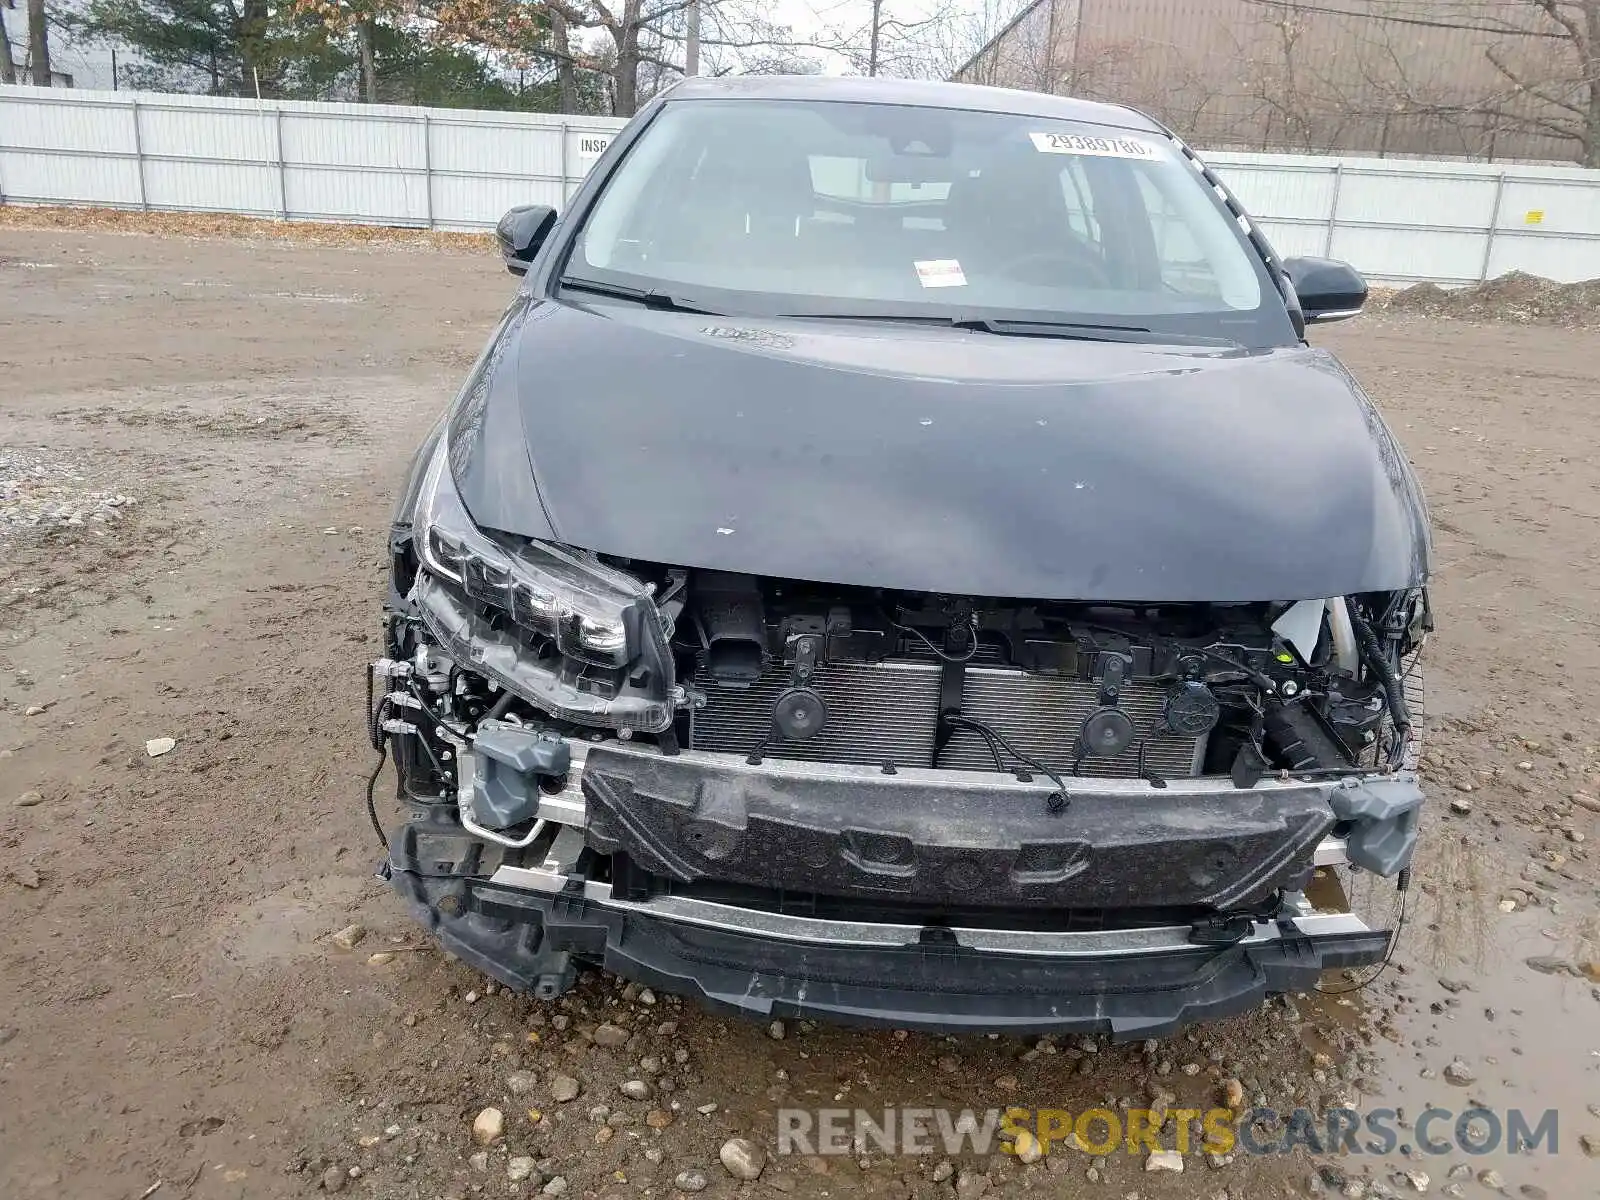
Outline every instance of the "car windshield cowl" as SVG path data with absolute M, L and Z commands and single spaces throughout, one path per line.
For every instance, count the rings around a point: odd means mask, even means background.
M 869 103 L 743 99 L 668 101 L 633 142 L 573 234 L 557 286 L 665 309 L 692 309 L 728 317 L 789 317 L 936 322 L 997 335 L 1190 342 L 1262 348 L 1292 344 L 1298 339 L 1268 264 L 1239 218 L 1165 133 L 1041 116 Z
M 915 325 L 1009 336 L 1240 349 L 1246 343 L 1229 328 L 1245 324 L 1238 320 L 1211 316 L 1163 319 L 1152 326 L 1110 321 L 1092 314 L 1069 314 L 1031 310 L 952 310 L 943 305 L 860 305 L 845 301 L 820 300 L 793 307 L 785 307 L 786 296 L 719 293 L 712 298 L 667 291 L 644 280 L 626 284 L 569 273 L 558 280 L 563 291 L 581 297 L 592 295 L 633 303 L 649 309 L 753 320 L 804 320 Z

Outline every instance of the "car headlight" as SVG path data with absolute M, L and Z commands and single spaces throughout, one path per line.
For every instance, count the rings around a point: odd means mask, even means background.
M 673 669 L 661 616 L 642 582 L 581 552 L 548 543 L 492 535 L 476 527 L 457 493 L 451 471 L 447 439 L 442 436 L 421 487 L 413 519 L 413 538 L 422 567 L 413 596 L 430 628 L 453 656 L 555 716 L 584 724 L 658 732 L 671 724 Z

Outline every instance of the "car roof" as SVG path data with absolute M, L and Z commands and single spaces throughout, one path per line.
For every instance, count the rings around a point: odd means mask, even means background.
M 1012 114 L 1074 120 L 1150 132 L 1161 132 L 1161 126 L 1139 112 L 1126 107 L 1034 92 L 949 82 L 862 77 L 751 75 L 713 78 L 692 77 L 679 82 L 665 97 L 671 101 L 740 98 L 874 103 Z

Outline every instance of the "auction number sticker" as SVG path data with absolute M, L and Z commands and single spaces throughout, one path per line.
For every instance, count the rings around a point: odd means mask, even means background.
M 1132 138 L 1111 138 L 1071 133 L 1032 132 L 1029 136 L 1037 151 L 1044 153 L 1069 154 L 1123 158 L 1141 160 L 1154 160 L 1159 156 L 1156 147 Z

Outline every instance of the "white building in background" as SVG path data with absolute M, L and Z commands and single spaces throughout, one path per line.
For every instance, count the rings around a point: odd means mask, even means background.
M 107 46 L 72 40 L 64 30 L 52 25 L 50 36 L 52 86 L 111 90 L 118 86 L 113 71 L 113 51 Z M 24 0 L 0 0 L 0 22 L 11 44 L 13 60 L 16 64 L 19 81 L 31 82 L 28 16 Z M 125 64 L 128 56 L 118 54 Z

